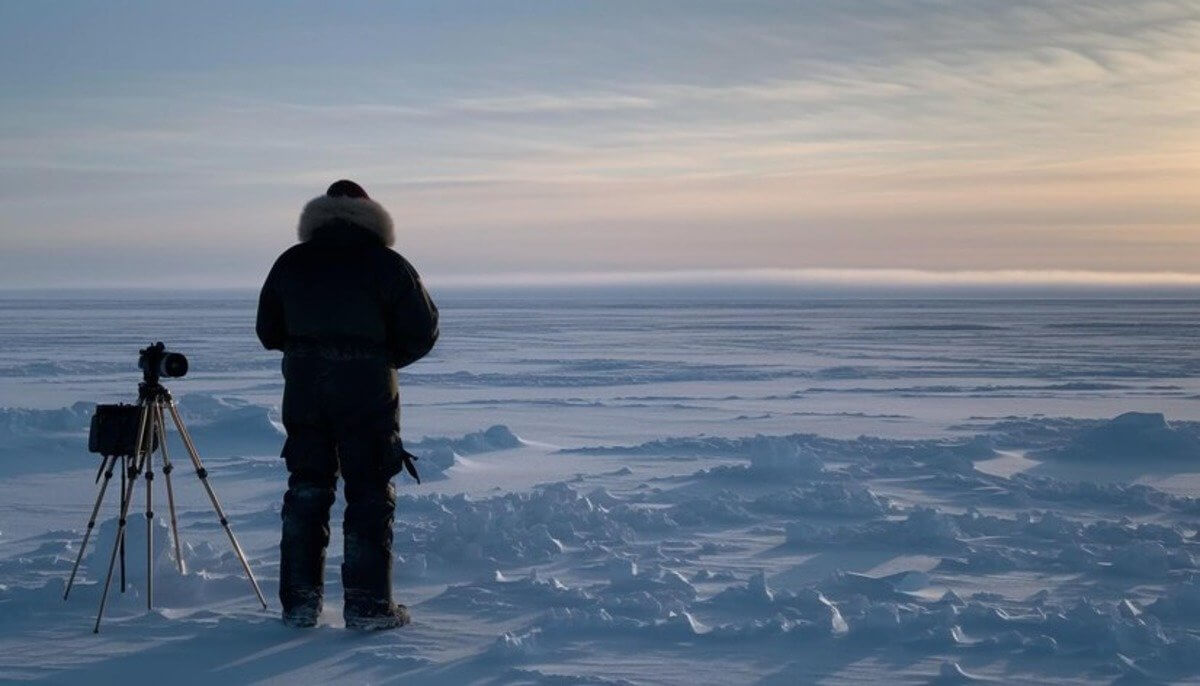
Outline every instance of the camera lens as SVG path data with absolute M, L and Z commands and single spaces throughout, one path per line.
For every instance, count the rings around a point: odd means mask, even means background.
M 160 374 L 165 377 L 172 378 L 182 377 L 188 372 L 188 360 L 182 353 L 166 352 L 161 359 L 160 370 Z

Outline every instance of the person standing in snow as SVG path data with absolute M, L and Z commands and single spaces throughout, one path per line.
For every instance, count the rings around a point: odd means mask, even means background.
M 355 182 L 340 180 L 304 207 L 298 226 L 299 242 L 278 257 L 261 289 L 255 332 L 265 349 L 283 351 L 284 390 L 282 416 L 287 436 L 282 452 L 290 476 L 282 510 L 280 593 L 284 622 L 295 627 L 314 627 L 322 610 L 325 551 L 330 539 L 329 519 L 339 472 L 345 483 L 343 588 L 346 627 L 368 630 L 397 628 L 409 622 L 408 608 L 393 601 L 391 583 L 395 491 L 390 479 L 411 464 L 400 442 L 397 370 L 425 357 L 438 339 L 438 311 L 412 265 L 392 249 L 394 236 L 391 216 Z

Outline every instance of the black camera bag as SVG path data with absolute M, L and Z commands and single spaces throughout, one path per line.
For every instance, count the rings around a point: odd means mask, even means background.
M 140 405 L 124 404 L 104 404 L 97 405 L 91 420 L 88 448 L 90 452 L 107 456 L 135 456 L 138 428 L 142 409 Z M 150 451 L 157 450 L 158 444 L 156 432 L 152 432 Z

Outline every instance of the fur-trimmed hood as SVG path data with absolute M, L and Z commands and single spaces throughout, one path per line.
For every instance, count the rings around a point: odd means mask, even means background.
M 387 247 L 391 247 L 395 242 L 393 223 L 389 213 L 377 202 L 367 198 L 334 197 L 323 195 L 315 198 L 307 203 L 300 216 L 297 233 L 300 242 L 306 242 L 311 239 L 318 228 L 332 221 L 341 220 L 363 228 L 375 234 Z

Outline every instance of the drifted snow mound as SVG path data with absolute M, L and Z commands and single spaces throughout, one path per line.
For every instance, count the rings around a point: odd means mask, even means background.
M 689 526 L 731 524 L 754 521 L 764 515 L 771 515 L 800 518 L 809 515 L 856 519 L 883 517 L 896 509 L 887 498 L 878 495 L 861 483 L 816 481 L 807 486 L 794 485 L 784 490 L 774 490 L 752 498 L 743 497 L 728 489 L 698 497 L 688 497 L 661 511 L 670 521 L 666 524 Z M 726 473 L 744 474 L 749 471 L 744 467 L 726 469 Z M 705 476 L 721 474 L 721 470 L 709 470 L 700 473 Z M 617 502 L 600 503 L 611 508 Z
M 253 404 L 238 398 L 219 397 L 207 394 L 194 393 L 183 396 L 178 404 L 181 415 L 202 457 L 220 457 L 232 455 L 278 455 L 285 437 L 273 408 Z M 179 441 L 172 422 L 168 416 L 168 434 L 172 439 L 170 447 L 182 454 L 183 446 Z
M 676 571 L 661 568 L 657 573 L 641 572 L 634 564 L 620 570 L 612 570 L 609 583 L 588 588 L 569 587 L 554 578 L 542 579 L 534 572 L 522 578 L 510 578 L 495 570 L 481 580 L 466 584 L 451 586 L 440 595 L 425 602 L 444 611 L 501 616 L 510 616 L 551 608 L 570 608 L 632 620 L 651 621 L 667 617 L 673 613 L 683 613 L 697 597 L 697 590 Z
M 822 474 L 824 470 L 823 460 L 812 447 L 790 436 L 771 436 L 757 435 L 750 438 L 741 439 L 732 445 L 730 456 L 748 458 L 749 463 L 744 465 L 724 465 L 700 472 L 697 476 L 707 476 L 719 478 L 746 478 L 756 480 L 781 480 L 808 479 Z
M 758 510 L 769 513 L 799 516 L 814 514 L 826 516 L 865 517 L 880 517 L 890 513 L 894 509 L 889 499 L 874 492 L 860 482 L 817 482 L 807 487 L 794 487 L 784 491 L 775 491 L 756 497 L 753 503 Z
M 802 521 L 788 522 L 785 527 L 786 544 L 805 548 L 865 545 L 910 551 L 937 552 L 965 552 L 967 547 L 963 540 L 964 533 L 961 527 L 969 523 L 964 517 L 953 516 L 928 507 L 917 506 L 908 512 L 904 519 L 877 520 L 849 526 L 827 527 Z
M 180 545 L 186 576 L 203 577 L 212 580 L 224 576 L 230 576 L 240 579 L 246 592 L 251 588 L 242 576 L 244 572 L 231 546 L 221 530 L 217 529 L 211 537 L 200 538 L 195 531 L 180 530 Z M 180 577 L 174 553 L 174 546 L 167 520 L 156 515 L 150 528 L 153 542 L 156 589 L 182 589 L 188 582 L 176 583 Z M 100 523 L 85 552 L 80 572 L 92 578 L 101 578 L 106 571 L 118 530 L 118 523 L 115 516 Z M 139 514 L 130 516 L 126 527 L 125 540 L 128 567 L 139 580 L 144 576 L 147 529 L 145 519 Z
M 44 410 L 20 408 L 0 408 L 0 437 L 6 440 L 26 436 L 73 435 L 86 434 L 90 417 L 94 404 L 84 402 L 80 402 L 68 407 L 50 410 Z
M 781 436 L 767 436 L 759 434 L 751 437 L 733 438 L 706 436 L 663 438 L 631 446 L 594 446 L 564 449 L 560 452 L 582 454 L 615 454 L 657 456 L 678 456 L 750 457 L 754 455 L 783 451 L 789 445 L 806 448 L 819 452 L 840 452 L 846 450 L 848 442 L 824 438 L 811 434 L 793 434 Z
M 586 544 L 622 543 L 634 536 L 629 521 L 636 519 L 597 505 L 564 484 L 560 483 L 536 489 L 528 493 L 513 493 L 477 500 L 458 495 L 401 496 L 397 510 L 407 514 L 397 522 L 396 550 L 405 551 L 397 562 L 397 569 L 402 575 L 419 577 L 431 571 L 477 569 L 491 570 L 501 567 L 547 562 L 561 554 L 565 545 L 582 546 Z
M 157 608 L 182 608 L 242 597 L 252 606 L 256 603 L 251 586 L 230 546 L 224 539 L 202 540 L 194 533 L 182 532 L 181 550 L 186 572 L 181 575 L 176 563 L 173 544 L 166 521 L 156 517 L 150 530 L 153 538 L 154 603 Z M 78 550 L 82 532 L 73 532 L 55 553 L 54 575 L 38 586 L 0 584 L 0 620 L 28 618 L 50 611 L 78 612 L 79 608 L 94 609 L 98 601 L 111 557 L 118 529 L 116 517 L 100 522 L 89 542 L 67 604 L 62 599 L 69 572 Z M 146 588 L 146 521 L 140 514 L 130 516 L 126 532 L 126 589 L 121 593 L 119 561 L 109 591 L 106 617 L 144 613 Z M 250 565 L 261 576 L 265 563 L 251 556 Z
M 477 582 L 450 586 L 441 594 L 425 602 L 444 611 L 474 614 L 502 615 L 550 607 L 578 607 L 590 605 L 593 597 L 581 589 L 568 587 L 552 577 L 544 580 L 534 571 L 522 578 L 509 578 L 498 571 L 493 571 L 489 576 Z
M 1122 654 L 1156 671 L 1195 666 L 1194 651 L 1200 644 L 1191 634 L 1169 623 L 1192 614 L 1200 602 L 1194 581 L 1168 587 L 1164 599 L 1146 608 L 1134 601 L 1055 603 L 1044 591 L 1024 600 L 1007 600 L 995 594 L 979 593 L 966 600 L 949 591 L 939 598 L 904 591 L 928 587 L 931 576 L 915 570 L 879 578 L 842 572 L 814 587 L 772 589 L 761 572 L 702 601 L 693 586 L 676 572 L 663 568 L 657 574 L 642 573 L 632 562 L 613 572 L 611 583 L 572 588 L 553 580 L 511 580 L 499 575 L 450 590 L 436 601 L 445 611 L 482 610 L 499 615 L 518 616 L 541 604 L 552 606 L 524 629 L 504 635 L 490 655 L 501 660 L 556 654 L 557 649 L 581 639 L 625 639 L 660 644 L 683 640 L 704 644 L 752 641 L 785 636 L 800 638 L 836 637 L 874 647 L 889 645 L 939 653 L 968 650 L 980 655 Z M 941 683 L 984 681 L 949 661 L 937 676 Z
M 408 578 L 442 575 L 446 572 L 479 572 L 553 562 L 569 550 L 596 558 L 593 568 L 613 571 L 623 578 L 642 577 L 636 567 L 648 561 L 673 566 L 690 564 L 682 557 L 703 553 L 704 545 L 697 543 L 680 546 L 654 546 L 640 554 L 637 566 L 613 553 L 642 537 L 680 531 L 680 527 L 752 521 L 756 511 L 778 513 L 840 512 L 848 507 L 839 500 L 831 504 L 811 499 L 798 490 L 794 498 L 774 499 L 763 503 L 723 494 L 708 499 L 688 499 L 672 507 L 658 507 L 623 501 L 603 491 L 585 495 L 561 482 L 522 492 L 475 499 L 462 494 L 401 495 L 396 508 L 405 515 L 396 522 L 397 573 Z M 889 541 L 897 534 L 893 529 L 870 530 L 862 535 Z M 858 505 L 850 505 L 851 511 L 857 512 Z M 904 522 L 892 525 L 901 529 Z
M 1127 412 L 1094 428 L 1085 430 L 1063 447 L 1038 453 L 1040 457 L 1094 462 L 1127 463 L 1132 460 L 1159 461 L 1192 461 L 1200 459 L 1200 442 L 1193 436 L 1173 428 L 1161 413 Z
M 749 472 L 766 477 L 777 476 L 805 476 L 816 475 L 823 471 L 822 461 L 811 449 L 803 448 L 794 442 L 778 438 L 762 436 L 759 440 L 751 444 L 752 450 L 749 454 L 750 461 Z
M 93 403 L 79 402 L 69 407 L 47 410 L 20 408 L 0 408 L 0 475 L 12 474 L 30 467 L 31 456 L 36 456 L 35 460 L 42 460 L 48 456 L 86 456 L 87 438 L 93 407 Z
M 504 425 L 494 425 L 485 430 L 466 434 L 460 438 L 438 437 L 426 437 L 417 442 L 408 444 L 406 448 L 419 458 L 418 467 L 423 479 L 432 479 L 444 476 L 444 472 L 455 464 L 458 457 L 510 449 L 518 447 L 523 444 L 520 438 Z
M 418 449 L 429 450 L 441 447 L 448 448 L 461 455 L 468 455 L 507 449 L 518 447 L 522 444 L 521 439 L 512 432 L 506 425 L 494 425 L 486 430 L 470 433 L 456 439 L 444 437 L 426 437 L 417 442 L 410 445 L 410 449 Z
M 682 641 L 710 643 L 756 642 L 768 638 L 786 636 L 816 638 L 846 635 L 850 628 L 834 603 L 816 590 L 806 589 L 799 592 L 769 590 L 761 574 L 756 575 L 743 586 L 734 586 L 710 600 L 700 601 L 695 588 L 677 572 L 665 568 L 656 574 L 644 574 L 631 567 L 628 575 L 616 575 L 611 583 L 582 590 L 556 589 L 554 594 L 568 598 L 569 602 L 551 607 L 523 630 L 503 635 L 491 651 L 492 657 L 507 660 L 554 653 L 556 648 L 577 640 L 635 640 L 648 647 Z M 732 622 L 708 624 L 697 619 L 694 609 L 704 610 L 717 617 L 734 612 L 740 616 Z M 509 583 L 503 596 L 488 599 L 498 607 L 526 590 Z

